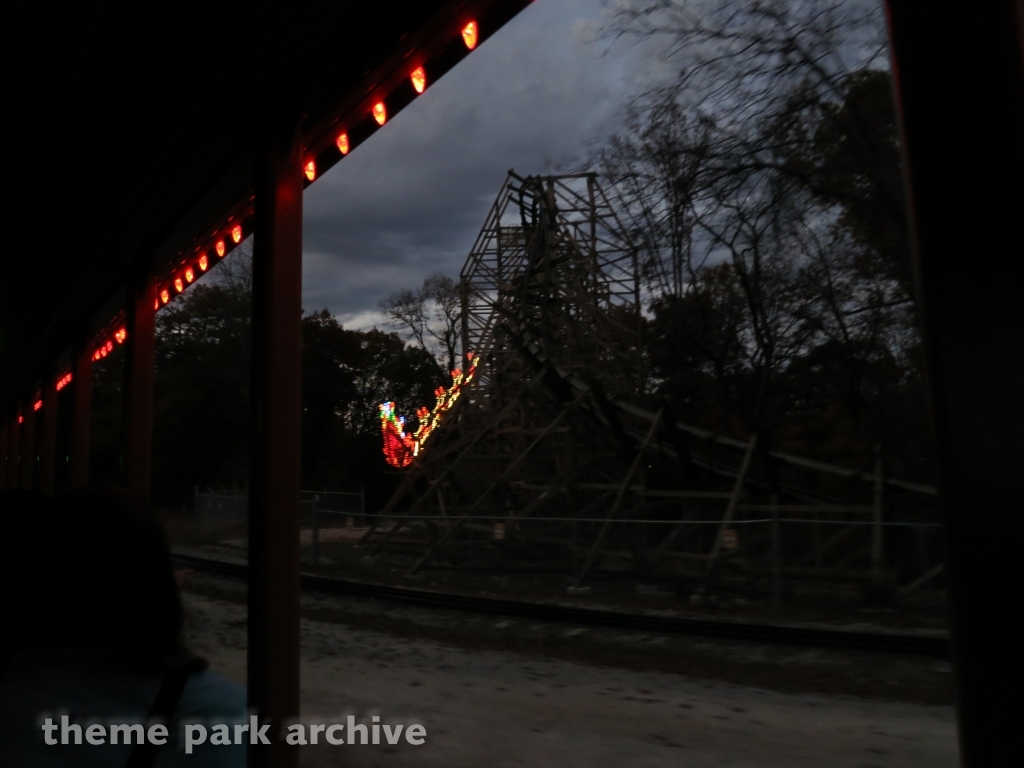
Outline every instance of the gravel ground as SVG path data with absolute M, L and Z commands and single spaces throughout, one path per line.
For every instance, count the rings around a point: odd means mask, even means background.
M 338 723 L 351 713 L 364 720 L 377 713 L 385 723 L 422 723 L 428 731 L 425 745 L 306 746 L 302 754 L 302 766 L 484 766 L 700 766 L 934 768 L 958 765 L 953 707 L 770 690 L 664 671 L 642 671 L 626 652 L 595 663 L 591 645 L 580 645 L 579 661 L 565 650 L 588 638 L 605 648 L 626 648 L 649 658 L 687 652 L 664 638 L 639 635 L 628 637 L 589 630 L 511 622 L 332 596 L 304 596 L 302 670 L 304 721 Z M 242 683 L 245 677 L 245 629 L 244 584 L 235 579 L 192 573 L 186 592 L 190 642 L 217 670 Z M 844 664 L 842 658 L 809 651 L 772 651 L 771 665 L 798 679 L 803 668 Z M 863 674 L 872 663 L 886 670 L 898 662 L 940 677 L 949 673 L 943 663 L 856 657 L 851 674 Z M 719 665 L 768 654 L 767 649 L 719 647 Z M 503 649 L 495 640 L 522 639 L 515 651 Z M 711 643 L 693 644 L 694 654 L 707 653 Z M 441 623 L 453 637 L 447 642 L 436 630 Z

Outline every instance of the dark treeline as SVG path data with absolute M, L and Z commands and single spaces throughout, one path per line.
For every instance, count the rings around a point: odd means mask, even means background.
M 797 3 L 786 0 L 689 2 L 654 0 L 616 10 L 608 33 L 660 43 L 678 68 L 678 78 L 639 96 L 631 105 L 626 130 L 596 151 L 596 164 L 615 192 L 624 221 L 641 250 L 647 321 L 648 397 L 668 397 L 680 419 L 744 437 L 759 429 L 777 447 L 851 465 L 869 465 L 875 444 L 882 444 L 888 473 L 929 478 L 929 453 L 895 112 L 880 6 L 855 0 Z
M 187 504 L 197 486 L 243 486 L 248 479 L 251 287 L 249 249 L 242 249 L 221 265 L 217 281 L 196 286 L 157 314 L 153 476 L 153 498 L 159 505 Z M 384 400 L 394 400 L 403 414 L 433 402 L 432 390 L 439 384 L 436 362 L 419 348 L 407 346 L 397 335 L 376 330 L 362 331 L 347 330 L 325 309 L 303 315 L 302 458 L 303 488 L 355 491 L 365 488 L 368 506 L 387 498 L 398 477 L 383 461 L 377 405 Z M 95 481 L 116 481 L 119 475 L 120 390 L 123 367 L 119 355 L 112 355 L 95 366 L 92 475 Z

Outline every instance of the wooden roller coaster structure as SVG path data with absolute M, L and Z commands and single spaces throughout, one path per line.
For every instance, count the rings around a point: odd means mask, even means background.
M 942 571 L 933 487 L 883 476 L 880 459 L 868 468 L 843 467 L 769 449 L 755 434 L 744 440 L 678 422 L 668 401 L 658 401 L 647 391 L 641 343 L 643 290 L 636 249 L 594 174 L 521 177 L 510 170 L 461 272 L 463 346 L 478 362 L 475 376 L 446 416 L 429 447 L 411 460 L 395 493 L 360 542 L 373 552 L 405 557 L 413 572 L 426 568 L 562 569 L 576 588 L 600 574 L 628 573 L 645 580 L 671 578 L 693 585 L 698 593 L 731 585 L 780 596 L 786 584 L 799 580 L 836 584 L 884 584 L 906 593 L 934 579 Z

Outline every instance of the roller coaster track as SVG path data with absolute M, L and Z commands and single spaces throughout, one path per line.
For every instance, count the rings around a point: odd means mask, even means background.
M 950 648 L 948 637 L 746 623 L 656 615 L 637 614 L 553 604 L 536 603 L 380 585 L 302 574 L 301 587 L 307 591 L 384 600 L 410 605 L 584 626 L 705 638 L 726 641 L 947 658 Z M 248 565 L 173 552 L 174 561 L 191 568 L 236 577 L 248 577 Z

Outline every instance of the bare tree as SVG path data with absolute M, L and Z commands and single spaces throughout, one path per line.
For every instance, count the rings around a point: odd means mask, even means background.
M 596 155 L 642 251 L 643 274 L 652 311 L 671 314 L 678 325 L 661 342 L 676 351 L 663 355 L 706 370 L 751 428 L 765 422 L 776 384 L 794 362 L 827 347 L 846 362 L 844 385 L 855 390 L 861 372 L 882 357 L 901 358 L 916 344 L 895 125 L 886 56 L 884 22 L 878 4 L 859 0 L 645 0 L 617 6 L 611 16 L 607 36 L 659 41 L 679 68 L 676 79 L 637 96 L 627 111 L 627 131 L 610 139 Z
M 459 284 L 441 273 L 436 273 L 427 277 L 419 289 L 402 289 L 382 299 L 378 304 L 388 319 L 388 325 L 408 337 L 437 360 L 440 369 L 446 363 L 442 372 L 454 370 L 458 362 L 461 333 L 461 298 Z

